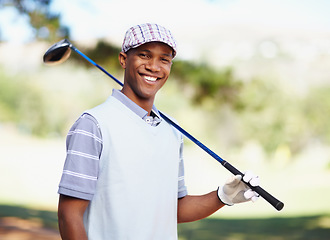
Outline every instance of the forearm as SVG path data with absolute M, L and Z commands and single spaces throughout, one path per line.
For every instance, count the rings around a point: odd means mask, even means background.
M 87 236 L 83 221 L 83 216 L 86 209 L 89 203 L 89 201 L 84 200 L 60 195 L 58 211 L 58 222 L 59 226 L 60 234 L 63 240 L 88 240 Z
M 87 236 L 82 219 L 81 218 L 67 217 L 59 217 L 58 221 L 61 238 L 64 240 L 88 240 Z
M 193 196 L 189 195 L 183 198 L 178 200 L 178 223 L 190 222 L 198 220 L 205 218 L 209 216 L 224 206 L 224 205 L 219 199 L 217 195 L 217 191 L 214 191 L 207 194 L 198 196 Z

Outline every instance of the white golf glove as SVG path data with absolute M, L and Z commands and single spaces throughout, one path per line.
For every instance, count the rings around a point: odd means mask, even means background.
M 252 190 L 242 181 L 241 182 L 242 176 L 240 175 L 230 177 L 223 186 L 219 186 L 218 191 L 218 196 L 221 202 L 222 202 L 227 205 L 231 206 L 235 204 L 250 201 L 254 202 L 258 200 L 259 196 L 257 193 Z M 244 181 L 249 183 L 253 186 L 259 186 L 259 178 L 249 171 L 248 171 L 244 173 L 243 179 Z

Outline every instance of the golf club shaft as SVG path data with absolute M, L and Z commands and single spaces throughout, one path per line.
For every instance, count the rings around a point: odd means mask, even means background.
M 160 114 L 163 119 L 169 123 L 185 136 L 201 148 L 210 155 L 221 164 L 234 175 L 239 175 L 243 176 L 244 174 L 230 164 L 215 153 L 182 128 L 177 124 L 167 117 L 166 115 L 159 111 Z M 249 183 L 245 182 L 252 190 L 256 192 L 272 205 L 273 207 L 279 211 L 283 208 L 284 204 L 259 186 L 255 187 L 250 185 Z M 71 44 L 70 47 L 73 50 L 83 57 L 92 64 L 98 68 L 103 72 L 110 77 L 121 86 L 123 86 L 123 83 L 116 78 L 105 70 L 105 69 L 96 63 L 76 48 Z
M 223 159 L 210 149 L 203 144 L 190 134 L 174 122 L 161 112 L 159 112 L 161 116 L 164 120 L 168 122 L 180 132 L 201 148 L 210 155 L 234 175 L 239 175 L 243 176 L 245 175 L 229 163 Z M 284 204 L 259 186 L 255 187 L 248 183 L 243 180 L 242 181 L 249 186 L 252 190 L 256 192 L 261 196 L 268 202 L 276 209 L 279 211 L 284 207 Z
M 96 63 L 91 59 L 71 44 L 70 47 L 73 50 L 83 57 L 92 64 L 98 68 L 111 78 L 121 86 L 123 86 L 123 83 L 116 78 L 105 70 L 105 69 Z

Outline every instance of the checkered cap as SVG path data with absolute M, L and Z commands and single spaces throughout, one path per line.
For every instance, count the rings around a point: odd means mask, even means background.
M 175 57 L 177 51 L 177 47 L 176 42 L 171 33 L 169 30 L 157 24 L 153 24 L 148 23 L 144 24 L 143 24 L 132 27 L 131 28 L 127 30 L 122 46 L 122 51 L 125 52 L 132 48 L 135 48 L 143 44 L 150 42 L 156 42 L 154 41 L 162 42 L 170 46 L 173 50 L 173 57 Z

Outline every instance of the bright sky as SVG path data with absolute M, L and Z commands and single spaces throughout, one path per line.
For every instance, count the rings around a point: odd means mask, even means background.
M 71 28 L 72 37 L 74 40 L 83 39 L 87 39 L 93 37 L 102 37 L 114 35 L 122 37 L 127 28 L 133 25 L 144 22 L 156 22 L 176 31 L 184 31 L 184 26 L 197 24 L 204 26 L 211 24 L 241 24 L 268 27 L 293 28 L 330 29 L 330 1 L 326 0 L 168 0 L 164 1 L 152 0 L 75 0 L 53 0 L 52 5 L 52 11 L 61 13 L 63 23 Z M 1 9 L 0 14 L 1 33 L 7 40 L 18 41 L 27 40 L 32 32 L 28 27 L 24 18 L 18 17 L 14 11 L 7 9 Z
M 168 0 L 164 1 L 152 0 L 95 0 L 91 1 L 87 0 L 54 0 L 52 8 L 57 12 L 61 12 L 63 18 L 63 22 L 71 27 L 71 31 L 73 39 L 88 38 L 92 36 L 101 37 L 115 35 L 121 39 L 126 29 L 133 25 L 144 22 L 156 22 L 176 31 L 184 31 L 184 26 L 195 25 L 207 26 L 210 24 L 236 24 L 259 25 L 265 27 L 294 28 L 309 28 L 330 29 L 330 1 L 324 0 Z
M 180 50 L 180 43 L 191 50 L 184 52 L 192 52 L 191 49 L 196 49 L 195 43 L 199 37 L 202 42 L 208 37 L 200 30 L 221 31 L 220 26 L 230 26 L 257 27 L 265 31 L 277 29 L 286 30 L 292 30 L 325 31 L 330 32 L 330 1 L 326 0 L 165 0 L 92 0 L 53 0 L 51 7 L 53 11 L 62 15 L 62 24 L 68 26 L 71 31 L 71 40 L 82 41 L 97 38 L 107 38 L 120 45 L 126 30 L 131 26 L 145 22 L 156 22 L 170 29 L 178 41 Z M 13 8 L 0 9 L 0 27 L 2 39 L 13 42 L 26 42 L 33 36 L 32 31 L 24 17 L 18 15 Z M 199 31 L 194 34 L 192 26 L 199 25 Z

